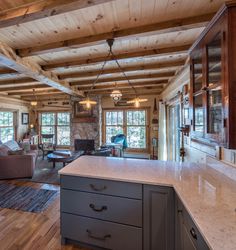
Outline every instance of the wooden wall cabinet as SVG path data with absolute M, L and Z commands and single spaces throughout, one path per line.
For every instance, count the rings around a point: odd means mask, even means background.
M 200 36 L 190 51 L 190 63 L 191 81 L 190 90 L 191 124 L 191 138 L 201 142 L 213 145 L 218 145 L 232 149 L 236 149 L 236 65 L 236 3 L 228 3 L 223 6 Z

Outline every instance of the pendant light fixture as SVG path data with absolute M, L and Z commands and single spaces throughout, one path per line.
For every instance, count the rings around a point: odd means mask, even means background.
M 132 100 L 126 102 L 130 104 L 134 104 L 135 107 L 138 108 L 140 107 L 140 103 L 148 101 L 148 99 L 144 98 L 140 98 L 136 96 L 137 97 Z
M 93 90 L 101 74 L 102 75 L 103 74 L 105 66 L 111 55 L 112 57 L 112 58 L 116 63 L 118 67 L 123 74 L 128 83 L 134 91 L 135 93 L 136 98 L 133 100 L 126 102 L 129 103 L 134 103 L 135 105 L 135 107 L 139 107 L 141 102 L 145 102 L 148 100 L 139 98 L 136 90 L 132 84 L 116 58 L 112 50 L 112 47 L 114 43 L 114 39 L 107 39 L 107 43 L 110 49 L 106 59 L 103 64 L 100 72 L 97 76 L 97 77 L 93 83 L 90 90 L 88 92 L 86 99 L 80 101 L 79 103 L 87 106 L 85 107 L 88 109 L 92 108 L 91 107 L 91 105 L 94 105 L 98 103 L 95 101 L 90 100 L 89 96 L 89 92 Z M 117 89 L 116 82 L 115 84 L 115 88 L 110 95 L 110 96 L 113 100 L 116 103 L 121 100 L 122 96 L 121 90 Z
M 115 88 L 110 95 L 110 96 L 116 104 L 118 102 L 120 101 L 122 97 L 122 93 L 121 92 L 118 88 L 117 90 L 117 86 L 115 82 Z
M 37 106 L 38 103 L 36 97 L 35 93 L 35 89 L 33 89 L 33 95 L 35 100 L 30 102 L 31 106 Z
M 120 64 L 116 58 L 112 50 L 113 42 L 114 44 L 114 39 L 108 39 L 107 42 L 110 48 L 109 56 L 111 54 L 113 56 L 113 60 L 115 60 L 115 61 L 118 66 L 118 67 L 123 74 L 128 83 L 131 87 L 135 93 L 136 98 L 132 100 L 127 102 L 128 103 L 134 103 L 135 105 L 135 107 L 140 107 L 140 103 L 142 102 L 146 102 L 147 100 L 148 99 L 143 99 L 139 98 L 136 90 L 130 81 L 125 72 L 122 68 Z M 111 94 L 112 99 L 117 102 L 118 101 L 121 99 L 122 95 L 122 94 L 119 90 L 115 89 Z M 115 100 L 114 98 L 115 96 Z
M 90 109 L 91 107 L 91 105 L 96 105 L 97 103 L 98 102 L 89 99 L 89 97 L 86 98 L 86 99 L 79 102 L 80 104 L 85 105 L 87 109 Z

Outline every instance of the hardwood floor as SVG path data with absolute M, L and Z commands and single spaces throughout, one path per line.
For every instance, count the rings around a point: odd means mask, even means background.
M 61 246 L 60 241 L 60 208 L 59 197 L 42 213 L 36 213 L 24 212 L 16 210 L 10 209 L 0 208 L 0 250 L 7 250 L 46 250 L 50 249 L 51 250 L 86 250 L 73 245 Z M 44 184 L 20 181 L 6 181 L 15 185 L 19 185 L 30 186 L 36 188 L 43 188 L 48 189 L 59 190 L 59 186 L 53 185 Z

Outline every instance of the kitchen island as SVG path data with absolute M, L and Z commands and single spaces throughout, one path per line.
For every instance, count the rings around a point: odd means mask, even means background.
M 235 249 L 236 243 L 236 182 L 233 180 L 207 166 L 200 167 L 195 164 L 180 164 L 172 162 L 130 159 L 88 156 L 83 156 L 68 165 L 59 172 L 61 176 L 62 184 L 62 197 L 61 201 L 62 223 L 62 239 L 67 240 L 63 235 L 63 225 L 69 221 L 66 230 L 70 230 L 71 224 L 75 222 L 74 217 L 68 216 L 75 213 L 74 205 L 79 209 L 79 213 L 85 213 L 85 216 L 78 216 L 80 224 L 88 223 L 84 229 L 86 234 L 95 241 L 102 242 L 113 240 L 112 234 L 99 234 L 90 231 L 87 226 L 95 221 L 86 208 L 81 208 L 81 202 L 89 198 L 97 202 L 89 204 L 91 211 L 98 214 L 96 218 L 100 223 L 104 223 L 102 230 L 99 228 L 100 233 L 106 232 L 106 227 L 112 227 L 112 231 L 116 235 L 126 227 L 124 231 L 127 238 L 136 241 L 137 246 L 130 244 L 130 250 L 134 247 L 145 250 L 145 245 L 151 244 L 148 239 L 141 240 L 143 234 L 145 239 L 145 229 L 151 226 L 142 217 L 146 216 L 146 211 L 150 211 L 150 206 L 146 208 L 142 203 L 147 200 L 145 194 L 155 194 L 157 198 L 166 203 L 165 209 L 169 211 L 165 216 L 172 221 L 168 224 L 174 224 L 174 219 L 171 217 L 174 213 L 174 209 L 180 202 L 184 209 L 177 207 L 175 215 L 179 212 L 186 211 L 190 218 L 185 220 L 192 220 L 189 224 L 194 223 L 189 230 L 194 238 L 199 238 L 205 249 Z M 110 213 L 109 205 L 100 205 L 107 201 L 115 209 Z M 165 231 L 172 235 L 173 229 L 166 225 Z M 118 211 L 128 211 L 129 208 L 131 212 L 129 217 L 125 214 Z M 177 197 L 174 203 L 172 199 L 173 195 L 171 190 L 173 190 Z M 176 239 L 170 238 L 167 240 L 177 243 Z M 173 245 L 167 245 L 166 248 L 173 249 Z M 103 217 L 102 212 L 107 213 L 107 217 Z M 95 184 L 91 184 L 91 180 L 95 180 Z M 196 249 L 200 249 L 196 244 Z M 78 196 L 78 199 L 72 198 Z M 172 237 L 170 234 L 166 237 Z M 101 247 L 106 245 L 97 245 Z M 101 200 L 105 201 L 100 204 Z M 76 204 L 80 200 L 80 204 Z M 62 200 L 70 199 L 66 201 Z

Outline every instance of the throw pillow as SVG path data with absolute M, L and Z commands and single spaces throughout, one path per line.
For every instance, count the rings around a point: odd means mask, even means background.
M 17 142 L 13 140 L 11 140 L 3 144 L 6 145 L 11 151 L 20 150 L 20 148 Z
M 24 153 L 23 149 L 18 150 L 12 151 L 10 150 L 8 151 L 8 155 L 24 155 Z

